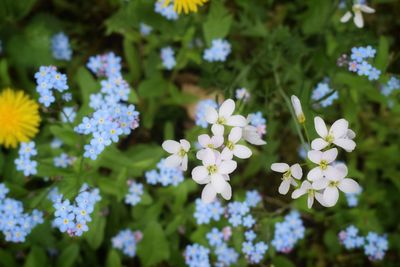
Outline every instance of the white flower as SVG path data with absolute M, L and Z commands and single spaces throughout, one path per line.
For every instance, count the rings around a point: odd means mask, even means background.
M 305 116 L 302 110 L 301 102 L 300 101 L 298 97 L 294 95 L 292 95 L 291 98 L 292 105 L 294 109 L 295 113 L 299 123 L 301 123 L 301 124 L 305 122 Z
M 226 143 L 221 155 L 223 159 L 229 159 L 229 160 L 233 158 L 233 155 L 239 158 L 244 159 L 249 158 L 252 154 L 251 150 L 247 147 L 243 145 L 237 144 L 237 142 L 239 142 L 242 137 L 242 128 L 238 127 L 234 127 L 229 134 L 227 143 Z
M 307 193 L 308 195 L 307 204 L 309 209 L 310 208 L 311 208 L 314 202 L 314 198 L 317 199 L 317 200 L 321 205 L 326 206 L 324 202 L 322 194 L 318 192 L 314 189 L 309 181 L 304 181 L 301 185 L 301 187 L 293 191 L 291 198 L 296 199 L 303 195 Z
M 289 167 L 289 165 L 285 163 L 274 163 L 271 165 L 271 169 L 276 172 L 283 173 L 282 179 L 282 183 L 280 185 L 279 189 L 279 193 L 285 195 L 289 190 L 291 184 L 292 184 L 297 187 L 297 183 L 293 178 L 300 180 L 303 174 L 302 169 L 299 164 L 295 164 Z
M 162 146 L 164 150 L 171 154 L 173 154 L 166 158 L 165 163 L 168 166 L 173 168 L 174 167 L 180 167 L 183 171 L 187 171 L 188 158 L 187 154 L 190 148 L 190 143 L 186 140 L 181 138 L 180 142 L 179 142 L 172 140 L 167 140 L 163 142 Z
M 334 122 L 332 126 L 328 130 L 326 125 L 323 119 L 317 116 L 314 119 L 315 128 L 318 134 L 322 138 L 317 138 L 311 142 L 311 148 L 315 150 L 321 150 L 333 143 L 334 144 L 344 149 L 348 152 L 354 151 L 356 143 L 351 139 L 355 137 L 355 133 L 351 130 L 349 132 L 348 125 L 348 121 L 344 119 L 340 119 Z
M 337 164 L 335 167 L 336 171 L 332 173 L 325 178 L 320 179 L 313 182 L 312 187 L 316 190 L 324 190 L 323 195 L 323 199 L 325 206 L 330 207 L 334 206 L 337 202 L 339 197 L 339 190 L 345 193 L 354 193 L 359 192 L 360 188 L 357 182 L 349 178 L 344 178 L 347 176 L 348 172 L 346 165 L 342 164 Z
M 316 150 L 312 150 L 308 152 L 308 158 L 314 163 L 319 165 L 308 172 L 307 178 L 308 180 L 313 181 L 323 178 L 324 176 L 331 175 L 331 173 L 336 172 L 336 169 L 332 166 L 328 164 L 332 163 L 335 160 L 338 154 L 338 150 L 335 148 L 333 148 L 323 152 Z
M 354 4 L 352 8 L 354 15 L 354 21 L 355 25 L 359 28 L 363 28 L 364 24 L 363 15 L 362 17 L 362 12 L 367 13 L 374 13 L 375 11 L 374 9 L 363 4 Z M 342 23 L 346 23 L 347 22 L 351 19 L 353 15 L 351 12 L 352 11 L 347 11 L 342 17 L 340 20 Z
M 263 140 L 262 140 L 257 130 L 257 128 L 251 125 L 247 125 L 243 128 L 242 137 L 243 139 L 251 144 L 256 145 L 264 145 L 267 143 Z
M 199 166 L 195 167 L 192 171 L 192 178 L 196 183 L 201 184 L 206 184 L 202 192 L 202 200 L 206 203 L 212 202 L 215 198 L 217 193 L 221 194 L 224 199 L 229 200 L 232 194 L 230 184 L 226 181 L 229 181 L 229 174 L 235 170 L 237 166 L 236 162 L 232 160 L 223 160 L 220 153 L 218 151 L 207 149 L 206 153 L 203 158 L 202 162 L 204 166 Z
M 215 135 L 223 135 L 224 129 L 224 125 L 230 126 L 234 126 L 243 127 L 246 125 L 246 120 L 243 116 L 239 115 L 232 115 L 235 109 L 235 103 L 232 99 L 228 99 L 222 103 L 218 111 L 215 108 L 211 107 L 208 108 L 206 114 L 206 121 L 211 124 L 213 124 L 212 130 Z
M 200 145 L 203 149 L 199 150 L 196 155 L 196 157 L 200 160 L 202 160 L 204 155 L 208 148 L 209 149 L 214 149 L 218 148 L 222 145 L 224 141 L 224 137 L 222 135 L 218 135 L 210 137 L 210 136 L 206 134 L 203 134 L 198 136 L 198 141 Z

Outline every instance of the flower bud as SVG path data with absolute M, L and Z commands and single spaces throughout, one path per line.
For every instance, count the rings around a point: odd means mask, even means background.
M 294 109 L 295 113 L 299 123 L 302 124 L 304 123 L 306 119 L 304 114 L 302 110 L 301 103 L 298 97 L 294 95 L 292 95 L 291 98 L 292 105 Z

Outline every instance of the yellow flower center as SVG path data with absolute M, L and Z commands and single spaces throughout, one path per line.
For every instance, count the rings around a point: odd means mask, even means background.
M 326 142 L 331 143 L 334 141 L 334 136 L 332 134 L 328 134 L 330 135 L 326 136 L 325 140 Z
M 38 104 L 32 100 L 22 91 L 14 91 L 10 89 L 5 89 L 0 94 L 0 145 L 4 145 L 6 148 L 11 147 L 15 148 L 19 142 L 27 142 L 36 135 L 40 123 L 39 108 Z
M 184 157 L 186 154 L 186 152 L 182 147 L 179 152 L 178 151 L 178 155 L 181 157 Z
M 290 179 L 291 177 L 291 173 L 290 168 L 288 171 L 283 174 L 283 179 L 286 180 Z
M 217 124 L 225 124 L 226 123 L 226 119 L 223 117 L 219 117 L 217 121 Z
M 233 150 L 235 146 L 235 144 L 233 142 L 229 141 L 228 141 L 226 145 L 226 146 L 229 150 Z
M 328 162 L 326 160 L 322 160 L 320 163 L 320 167 L 322 170 L 326 170 L 328 166 Z
M 174 12 L 175 10 L 178 14 L 182 13 L 182 11 L 186 14 L 190 12 L 198 13 L 197 12 L 199 7 L 201 6 L 209 0 L 174 0 Z M 171 1 L 172 0 L 164 0 L 164 6 L 167 6 Z
M 216 165 L 211 165 L 207 167 L 207 169 L 210 175 L 211 174 L 215 174 L 216 173 L 218 169 Z

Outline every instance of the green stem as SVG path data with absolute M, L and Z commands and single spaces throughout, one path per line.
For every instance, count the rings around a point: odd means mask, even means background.
M 290 100 L 286 93 L 284 91 L 282 87 L 280 79 L 276 69 L 275 65 L 273 66 L 273 70 L 276 86 L 277 84 L 278 90 L 279 92 L 284 99 L 287 106 L 291 113 L 292 117 L 295 122 L 296 130 L 302 144 L 305 150 L 307 150 L 307 146 L 303 135 L 298 121 L 294 111 Z

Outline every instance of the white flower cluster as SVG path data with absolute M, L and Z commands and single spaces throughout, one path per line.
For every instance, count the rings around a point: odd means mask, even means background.
M 347 166 L 343 163 L 335 163 L 338 153 L 337 147 L 341 148 L 348 152 L 352 152 L 355 148 L 356 144 L 353 140 L 355 138 L 355 134 L 349 127 L 348 121 L 344 119 L 340 119 L 333 123 L 331 127 L 327 127 L 323 119 L 318 116 L 314 118 L 315 130 L 320 137 L 314 139 L 311 143 L 311 149 L 307 155 L 308 159 L 316 166 L 307 173 L 307 178 L 299 186 L 299 182 L 304 174 L 299 163 L 291 166 L 285 163 L 275 163 L 271 165 L 271 169 L 282 174 L 282 182 L 279 188 L 279 194 L 287 194 L 291 184 L 296 188 L 291 195 L 294 200 L 305 194 L 308 194 L 308 207 L 311 208 L 315 198 L 322 205 L 326 207 L 332 207 L 337 203 L 339 196 L 339 190 L 345 193 L 353 193 L 358 192 L 359 186 L 357 182 L 352 179 L 346 177 L 348 173 Z M 305 120 L 300 103 L 297 97 L 292 96 L 293 103 L 296 115 L 300 122 Z
M 233 158 L 247 159 L 252 155 L 252 151 L 246 146 L 240 143 L 243 140 L 255 145 L 264 145 L 266 142 L 262 140 L 257 132 L 256 127 L 250 125 L 244 116 L 240 115 L 233 115 L 235 110 L 235 102 L 231 99 L 226 99 L 218 109 L 211 107 L 207 109 L 205 119 L 211 126 L 212 136 L 204 134 L 198 136 L 198 140 L 200 147 L 196 154 L 197 159 L 201 161 L 202 165 L 195 167 L 192 171 L 192 178 L 196 183 L 205 185 L 202 194 L 202 199 L 205 203 L 209 203 L 215 200 L 217 194 L 221 194 L 224 199 L 229 200 L 232 194 L 232 190 L 229 182 L 230 178 L 229 176 L 237 167 L 237 163 Z M 164 149 L 171 154 L 166 160 L 164 164 L 174 167 L 179 167 L 186 172 L 188 161 L 188 153 L 190 149 L 190 144 L 187 140 L 183 139 L 179 142 L 171 140 L 165 141 L 162 145 Z

